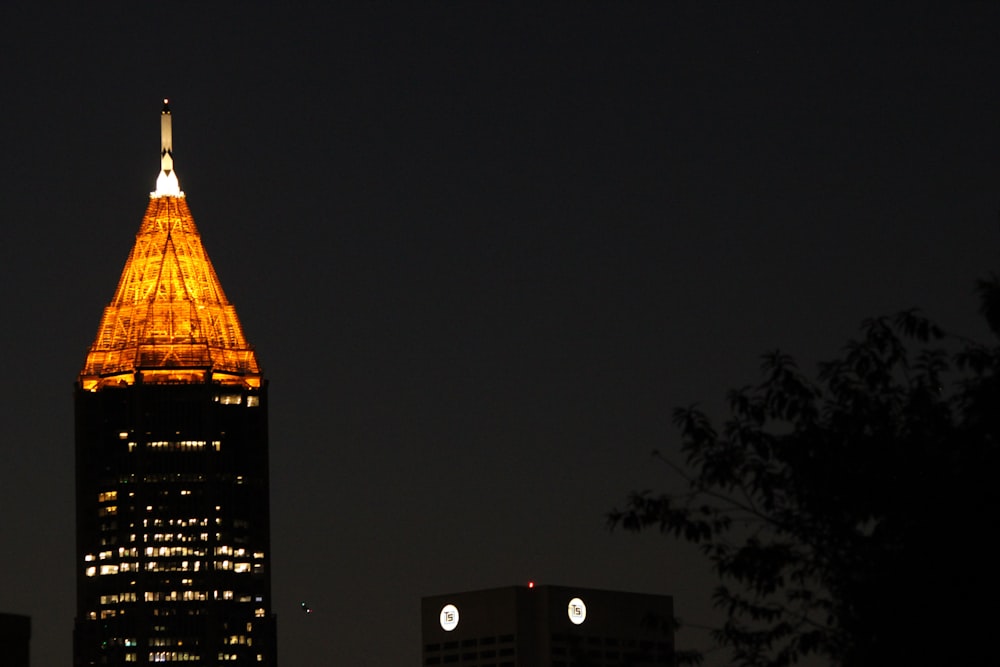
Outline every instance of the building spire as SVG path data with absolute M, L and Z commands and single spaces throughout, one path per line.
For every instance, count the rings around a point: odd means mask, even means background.
M 138 382 L 203 382 L 260 387 L 261 373 L 253 348 L 246 339 L 233 305 L 228 301 L 201 240 L 173 168 L 171 113 L 166 99 L 161 114 L 161 170 L 130 255 L 127 260 L 112 301 L 106 307 L 94 342 L 91 346 L 79 381 L 88 392 L 106 385 L 132 384 Z
M 161 169 L 157 179 L 156 188 L 151 197 L 173 196 L 182 197 L 184 192 L 180 191 L 178 180 L 173 168 L 172 139 L 172 118 L 168 99 L 164 98 L 161 113 Z
M 161 113 L 161 170 L 168 175 L 173 169 L 172 146 L 172 137 L 171 114 L 169 106 L 169 100 L 165 98 L 163 101 L 163 105 Z

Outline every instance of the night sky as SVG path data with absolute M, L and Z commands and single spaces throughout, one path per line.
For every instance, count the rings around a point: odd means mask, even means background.
M 649 454 L 677 451 L 671 409 L 697 402 L 719 415 L 727 389 L 756 381 L 761 353 L 780 347 L 809 370 L 836 353 L 864 318 L 916 306 L 950 330 L 983 338 L 973 287 L 976 278 L 1000 269 L 1000 7 L 970 3 L 948 9 L 752 3 L 522 5 L 518 3 L 366 3 L 333 9 L 269 8 L 249 3 L 119 3 L 73 10 L 7 2 L 0 9 L 0 183 L 3 382 L 0 401 L 0 610 L 33 617 L 33 667 L 70 665 L 74 608 L 73 385 L 134 239 L 159 168 L 159 115 L 162 97 L 172 100 L 175 167 L 207 250 L 270 380 L 273 588 L 284 667 L 419 665 L 419 597 L 528 581 L 671 594 L 685 622 L 711 624 L 711 578 L 694 550 L 664 537 L 607 531 L 606 514 L 636 488 L 669 488 L 677 482 Z M 704 636 L 687 630 L 677 637 L 682 648 L 706 648 Z

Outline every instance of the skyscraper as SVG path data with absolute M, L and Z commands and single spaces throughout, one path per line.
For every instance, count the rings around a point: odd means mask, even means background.
M 227 300 L 201 240 L 173 168 L 171 112 L 165 99 L 161 117 L 161 171 L 113 298 L 106 308 L 76 384 L 76 557 L 77 605 L 74 635 L 74 665 L 119 665 L 178 661 L 198 665 L 235 664 L 275 665 L 276 635 L 271 606 L 267 410 L 267 385 L 232 305 Z

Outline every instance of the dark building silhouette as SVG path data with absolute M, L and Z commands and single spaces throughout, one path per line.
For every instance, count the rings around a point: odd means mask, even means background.
M 161 172 L 112 301 L 106 308 L 76 385 L 76 558 L 77 604 L 74 637 L 74 665 L 126 665 L 158 663 L 276 665 L 276 631 L 271 607 L 268 460 L 267 385 L 232 305 L 227 301 L 173 172 L 171 114 L 165 100 L 161 120 Z
M 0 663 L 5 667 L 30 667 L 30 647 L 31 625 L 29 616 L 4 613 L 0 613 Z
M 672 597 L 571 587 L 528 585 L 426 597 L 422 599 L 422 666 L 484 667 L 643 667 L 673 665 L 674 657 Z

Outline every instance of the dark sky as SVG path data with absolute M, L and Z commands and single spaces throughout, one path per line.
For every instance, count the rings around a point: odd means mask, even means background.
M 209 254 L 271 381 L 273 580 L 281 662 L 293 667 L 418 665 L 420 596 L 528 581 L 673 594 L 681 618 L 709 624 L 711 579 L 691 549 L 655 535 L 608 533 L 604 515 L 635 488 L 671 488 L 674 480 L 649 458 L 652 449 L 676 450 L 670 410 L 695 402 L 721 410 L 726 389 L 755 381 L 761 353 L 777 347 L 798 356 L 806 369 L 835 354 L 864 318 L 917 305 L 947 328 L 979 337 L 973 281 L 997 268 L 1000 181 L 1000 9 L 989 4 L 943 7 L 747 3 L 524 5 L 517 3 L 366 3 L 322 10 L 179 1 L 171 3 L 90 3 L 76 10 L 8 2 L 0 9 L 2 278 L 4 377 L 0 411 L 0 610 L 33 616 L 33 667 L 69 665 L 74 607 L 72 386 L 133 241 L 158 171 L 160 100 L 171 97 L 176 169 Z M 681 646 L 704 647 L 704 638 L 684 632 Z

